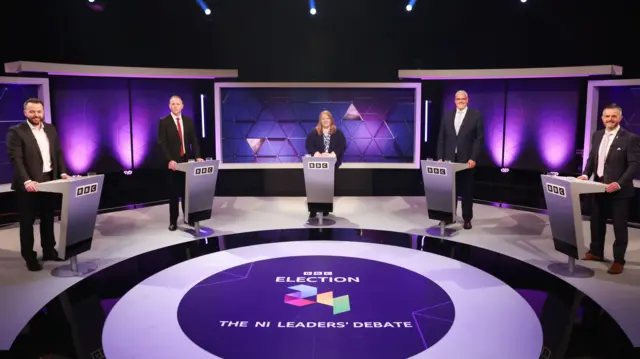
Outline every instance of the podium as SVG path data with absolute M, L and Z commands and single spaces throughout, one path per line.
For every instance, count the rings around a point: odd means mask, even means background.
M 303 159 L 303 169 L 308 208 L 309 212 L 318 212 L 318 224 L 323 225 L 323 216 L 322 212 L 333 212 L 333 207 L 335 184 L 335 169 L 336 157 L 317 157 L 305 156 Z
M 457 205 L 456 184 L 456 173 L 469 168 L 467 163 L 442 162 L 431 160 L 422 160 L 421 164 L 423 181 L 429 219 L 440 221 L 439 230 L 439 234 L 428 228 L 427 232 L 434 235 L 447 236 L 453 234 L 453 230 L 447 231 L 446 224 L 455 222 Z
M 187 222 L 194 222 L 195 230 L 194 237 L 201 237 L 200 221 L 211 219 L 212 208 L 217 180 L 217 176 L 219 168 L 220 160 L 208 160 L 201 162 L 194 161 L 176 164 L 176 170 L 185 172 L 185 195 L 183 199 L 185 203 L 184 211 Z M 210 235 L 212 233 L 204 233 L 205 236 Z
M 77 256 L 82 253 L 89 251 L 91 248 L 103 185 L 104 175 L 91 175 L 93 176 L 74 177 L 36 184 L 38 191 L 43 192 L 62 193 L 60 232 L 58 238 L 58 253 L 61 259 L 70 261 L 69 265 L 63 265 L 53 270 L 52 275 L 58 277 L 66 277 L 81 276 L 96 270 L 98 266 L 93 263 L 78 263 Z
M 545 175 L 541 175 L 541 180 L 548 212 L 549 221 L 555 249 L 568 256 L 568 263 L 555 263 L 550 265 L 549 270 L 562 275 L 585 277 L 590 275 L 592 271 L 588 268 L 575 265 L 575 259 L 583 258 L 586 252 L 580 201 L 580 195 L 594 193 L 604 193 L 607 185 L 589 180 L 580 180 L 576 178 Z

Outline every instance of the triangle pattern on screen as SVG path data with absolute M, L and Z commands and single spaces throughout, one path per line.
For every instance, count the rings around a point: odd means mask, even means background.
M 362 117 L 360 113 L 356 107 L 352 104 L 351 104 L 347 110 L 343 117 L 343 120 L 350 121 L 362 121 Z
M 254 154 L 256 154 L 259 152 L 265 141 L 265 139 L 263 138 L 247 138 L 246 141 L 249 146 Z

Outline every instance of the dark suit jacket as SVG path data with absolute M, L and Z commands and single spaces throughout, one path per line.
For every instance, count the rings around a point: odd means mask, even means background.
M 343 133 L 340 129 L 336 129 L 336 132 L 330 137 L 329 153 L 334 152 L 336 155 L 336 168 L 341 166 L 346 147 L 346 139 Z M 308 154 L 312 155 L 316 152 L 324 153 L 325 151 L 323 135 L 319 135 L 315 127 L 307 136 L 305 146 Z
M 166 158 L 167 162 L 174 161 L 178 162 L 180 159 L 180 151 L 181 143 L 175 122 L 172 116 L 168 115 L 160 120 L 158 126 L 158 142 L 160 145 Z M 192 120 L 189 116 L 181 116 L 183 128 L 185 151 L 185 156 L 188 158 L 199 158 L 201 157 L 199 145 L 194 125 Z
M 617 197 L 624 198 L 634 196 L 634 192 L 633 180 L 638 171 L 640 159 L 640 137 L 620 127 L 617 134 L 611 143 L 605 161 L 603 175 L 603 182 L 606 184 L 617 182 L 621 187 L 619 191 L 611 194 Z M 583 174 L 588 177 L 596 173 L 598 166 L 599 158 L 599 148 L 606 130 L 602 129 L 593 133 L 591 141 L 591 146 L 588 159 Z
M 464 163 L 473 160 L 477 162 L 482 150 L 484 142 L 484 126 L 483 117 L 480 111 L 470 108 L 468 108 L 458 134 L 456 136 L 455 127 L 455 116 L 457 108 L 444 114 L 439 130 L 437 144 L 437 159 L 454 162 L 457 148 L 458 162 Z
M 25 190 L 24 183 L 30 180 L 38 182 L 43 182 L 43 159 L 36 139 L 26 119 L 23 123 L 10 127 L 7 134 L 7 148 L 8 154 L 14 169 L 14 176 L 11 189 L 16 190 Z M 44 130 L 48 138 L 52 165 L 52 178 L 57 179 L 67 171 L 57 132 L 54 126 L 43 122 Z

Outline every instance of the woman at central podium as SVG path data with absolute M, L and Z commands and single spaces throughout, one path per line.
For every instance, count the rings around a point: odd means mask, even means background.
M 332 115 L 329 111 L 325 110 L 320 113 L 317 126 L 307 135 L 305 146 L 308 154 L 314 157 L 336 157 L 335 170 L 335 174 L 340 166 L 343 158 L 346 147 L 346 139 L 342 131 L 336 127 L 335 121 Z M 316 212 L 310 211 L 309 219 L 316 217 Z M 322 213 L 324 216 L 328 215 L 328 211 Z

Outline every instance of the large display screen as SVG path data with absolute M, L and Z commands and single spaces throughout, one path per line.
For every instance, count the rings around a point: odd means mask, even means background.
M 345 135 L 347 142 L 342 168 L 418 168 L 419 160 L 420 114 L 421 95 L 419 83 L 368 84 L 315 84 L 311 83 L 285 84 L 218 83 L 215 88 L 216 104 L 216 158 L 221 159 L 223 168 L 293 168 L 301 166 L 301 158 L 306 155 L 305 140 L 310 131 L 317 125 L 320 113 L 324 110 L 330 111 L 336 121 L 336 125 Z

